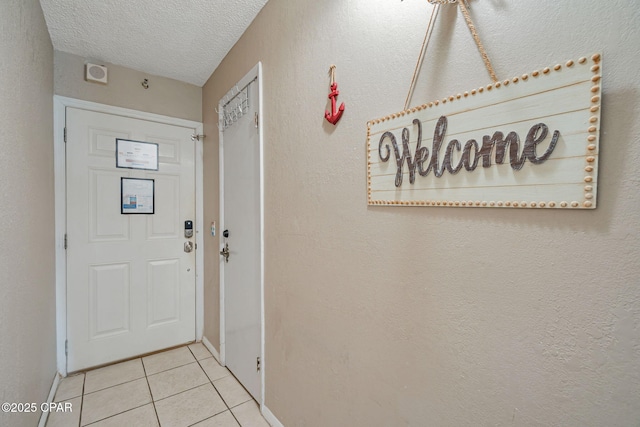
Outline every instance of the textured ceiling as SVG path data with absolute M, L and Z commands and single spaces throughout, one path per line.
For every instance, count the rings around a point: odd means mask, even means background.
M 54 49 L 78 55 L 98 62 L 102 61 L 124 66 L 152 74 L 167 77 L 202 86 L 265 4 L 267 0 L 55 0 L 40 0 Z

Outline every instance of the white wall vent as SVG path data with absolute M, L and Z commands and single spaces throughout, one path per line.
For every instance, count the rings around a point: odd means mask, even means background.
M 88 63 L 87 62 L 85 72 L 85 77 L 86 81 L 90 82 L 94 82 L 98 83 L 107 84 L 108 73 L 107 67 L 100 65 Z

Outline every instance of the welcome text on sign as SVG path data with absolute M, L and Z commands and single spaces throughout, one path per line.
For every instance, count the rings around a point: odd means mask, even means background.
M 475 170 L 482 158 L 482 168 L 488 168 L 492 166 L 492 154 L 495 147 L 495 164 L 503 164 L 508 150 L 510 164 L 513 170 L 517 171 L 521 169 L 527 159 L 533 164 L 538 165 L 549 159 L 557 144 L 560 134 L 558 130 L 554 131 L 548 147 L 542 155 L 537 154 L 536 147 L 546 139 L 549 131 L 546 124 L 540 123 L 533 125 L 528 132 L 524 142 L 522 153 L 520 153 L 520 136 L 512 130 L 505 137 L 503 132 L 499 131 L 494 132 L 493 136 L 484 135 L 481 147 L 475 139 L 468 140 L 463 147 L 457 139 L 452 139 L 446 147 L 442 165 L 439 164 L 439 152 L 443 145 L 448 124 L 447 116 L 441 116 L 437 122 L 435 127 L 430 160 L 429 149 L 421 146 L 422 138 L 422 122 L 415 118 L 412 123 L 418 130 L 417 145 L 413 158 L 409 146 L 410 131 L 407 127 L 402 129 L 402 153 L 400 151 L 396 137 L 392 132 L 388 131 L 381 136 L 378 149 L 380 159 L 384 162 L 389 161 L 391 154 L 391 149 L 388 144 L 383 144 L 386 138 L 391 141 L 395 157 L 397 170 L 395 180 L 395 186 L 400 187 L 403 180 L 403 167 L 406 160 L 409 171 L 409 180 L 412 185 L 415 181 L 416 168 L 420 176 L 426 176 L 433 170 L 434 175 L 438 178 L 442 176 L 445 170 L 452 174 L 458 173 L 463 167 L 470 172 Z M 452 165 L 453 151 L 462 152 L 462 156 L 456 165 Z

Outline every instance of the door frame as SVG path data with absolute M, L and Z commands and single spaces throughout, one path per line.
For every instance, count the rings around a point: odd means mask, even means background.
M 68 107 L 130 118 L 195 129 L 196 135 L 203 135 L 203 123 L 166 116 L 66 97 L 53 95 L 54 111 L 54 173 L 55 225 L 56 322 L 57 366 L 58 372 L 63 376 L 67 376 L 67 367 L 66 342 L 67 338 L 66 269 L 66 250 L 64 246 L 64 238 L 66 231 L 66 157 L 64 136 L 66 120 L 66 108 Z M 196 264 L 195 337 L 197 341 L 202 340 L 204 323 L 204 282 L 203 201 L 203 142 L 201 137 L 195 140 L 195 170 L 196 214 L 195 222 L 196 234 L 196 253 Z
M 242 88 L 255 79 L 258 85 L 258 103 L 257 107 L 258 119 L 259 154 L 259 165 L 260 219 L 260 264 L 259 268 L 260 286 L 260 326 L 261 334 L 260 353 L 261 369 L 260 374 L 261 380 L 260 400 L 259 404 L 262 411 L 264 407 L 265 397 L 265 370 L 266 366 L 265 355 L 265 320 L 264 297 L 264 174 L 263 95 L 262 63 L 259 61 L 246 75 L 235 84 L 234 88 Z M 218 115 L 219 143 L 219 202 L 221 231 L 224 226 L 224 140 L 222 125 L 224 100 L 235 95 L 233 87 L 228 93 L 219 100 L 217 109 Z M 222 366 L 226 366 L 225 343 L 226 339 L 224 262 L 220 256 L 219 272 L 220 280 L 220 359 Z

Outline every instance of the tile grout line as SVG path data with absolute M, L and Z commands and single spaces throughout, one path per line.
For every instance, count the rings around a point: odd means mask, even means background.
M 114 417 L 121 414 L 137 409 L 148 404 L 146 404 L 129 409 L 95 421 L 91 423 L 83 425 L 82 422 L 82 412 L 84 401 L 85 395 L 91 394 L 95 392 L 85 394 L 85 390 L 86 384 L 85 385 L 86 377 L 86 373 L 87 372 L 83 373 L 84 378 L 83 379 L 82 390 L 80 395 L 72 398 L 81 398 L 80 409 L 80 416 L 78 422 L 78 427 L 89 427 L 98 423 Z M 104 389 L 98 390 L 99 391 L 106 390 L 113 387 L 120 385 L 120 384 L 114 386 L 108 387 Z M 136 381 L 143 378 L 139 378 L 132 381 Z M 64 399 L 69 401 L 71 399 Z M 129 381 L 127 382 L 133 382 Z
M 69 400 L 80 398 L 80 407 L 79 411 L 80 415 L 78 419 L 78 425 L 75 427 L 81 427 L 82 406 L 84 395 L 84 380 L 85 382 L 84 373 L 83 376 L 82 388 L 80 394 L 76 396 L 72 396 L 61 399 L 56 399 L 57 391 L 53 398 L 53 403 L 63 403 L 61 402 L 70 403 Z M 72 376 L 69 376 L 60 378 L 60 384 L 66 380 Z M 45 427 L 48 426 L 50 421 L 52 417 L 49 416 L 45 425 Z M 71 412 L 72 414 L 74 410 L 72 406 Z M 80 374 L 74 374 L 75 376 Z
M 239 426 L 242 427 L 241 423 L 239 421 L 236 416 L 231 409 L 230 407 L 229 411 Z
M 148 405 L 150 403 L 147 403 L 115 414 L 109 416 L 95 421 L 82 427 L 90 427 L 96 424 L 115 417 L 137 409 L 139 409 L 143 407 Z
M 162 426 L 161 425 L 157 411 L 156 405 L 155 404 L 155 400 L 152 393 L 149 382 L 144 363 L 141 357 L 140 359 L 143 369 L 145 375 L 145 379 L 147 384 L 150 395 L 151 400 L 154 410 L 155 416 L 156 414 L 156 419 L 158 423 L 158 426 Z
M 242 388 L 247 394 L 249 397 L 249 399 L 232 407 L 235 408 L 249 401 L 253 401 L 257 403 L 257 402 L 253 397 L 251 394 L 240 381 L 230 370 L 230 374 Z
M 193 361 L 156 372 L 151 375 L 147 374 L 146 367 L 142 357 L 138 358 L 143 368 L 143 372 L 151 400 L 158 425 L 161 425 L 158 414 L 156 404 L 150 385 L 149 377 L 193 364 L 195 361 L 200 369 L 205 375 L 207 381 L 204 383 L 157 400 L 159 402 L 178 395 L 185 392 L 204 386 L 208 382 L 212 385 L 217 394 L 225 406 L 225 410 L 190 425 L 192 426 L 209 419 L 215 418 L 226 411 L 230 412 L 237 425 L 241 427 L 242 425 L 232 410 L 252 400 L 249 392 L 249 399 L 232 407 L 228 404 L 214 383 L 214 381 L 207 373 L 201 363 L 202 362 L 211 358 L 216 359 L 212 355 L 199 359 L 195 354 L 194 350 L 189 347 L 189 345 L 185 345 L 194 359 Z M 85 371 L 82 386 L 80 409 L 80 414 L 78 427 L 89 427 L 94 424 L 137 409 L 147 405 L 148 403 L 127 410 L 93 422 L 84 426 L 82 423 L 84 404 L 84 397 L 98 392 L 107 390 L 111 388 L 141 380 L 143 377 L 137 378 L 87 393 L 86 383 L 88 371 Z M 215 381 L 221 380 L 229 376 L 238 381 L 232 373 L 227 370 L 227 375 L 216 379 Z M 246 389 L 240 382 L 240 386 L 246 391 Z M 211 354 L 208 350 L 206 354 Z
M 115 384 L 108 387 L 103 388 L 86 393 L 86 395 L 89 395 L 94 394 L 98 392 L 104 391 L 109 389 L 112 388 L 137 381 L 146 377 L 146 373 L 145 376 L 125 381 L 121 383 Z
M 206 373 L 200 364 L 198 360 L 196 360 L 188 364 L 179 366 L 175 368 L 168 369 L 168 370 L 153 374 L 150 376 L 154 376 L 164 372 L 167 372 L 171 370 L 187 366 L 193 364 L 197 364 L 202 371 L 209 382 L 211 381 Z M 162 399 L 157 399 L 158 402 L 191 390 L 192 390 L 207 384 L 206 383 L 200 384 L 195 386 L 178 392 L 161 398 Z M 156 400 L 154 398 L 152 393 L 152 399 L 155 405 Z M 148 380 L 149 376 L 146 376 L 148 385 L 149 384 Z M 214 388 L 215 390 L 215 385 Z
M 225 405 L 226 409 L 230 411 L 230 409 L 222 397 L 217 390 L 215 386 L 207 374 L 197 358 L 191 349 L 187 346 L 188 349 L 191 353 L 194 358 L 194 362 L 168 369 L 151 375 L 150 376 L 155 376 L 155 375 L 192 364 L 196 363 L 203 373 L 204 373 L 207 380 L 210 383 Z M 152 400 L 155 408 L 155 403 L 178 395 L 195 389 L 201 387 L 206 384 L 206 382 L 191 388 L 166 396 L 161 399 L 155 400 L 150 390 L 152 396 Z M 206 420 L 214 417 L 226 411 L 222 411 L 210 417 L 200 420 L 195 423 L 196 424 Z M 150 389 L 150 385 L 148 381 L 149 376 L 146 375 L 146 369 L 145 372 L 145 376 Z M 156 415 L 158 418 L 159 423 L 159 418 L 156 411 Z M 201 360 L 209 359 L 210 358 L 205 358 Z
M 201 420 L 189 425 L 189 426 L 186 427 L 192 427 L 203 422 L 214 418 L 224 413 L 225 412 L 230 411 L 228 408 L 227 410 L 223 411 L 213 415 L 213 416 L 205 418 L 206 419 Z
M 114 417 L 124 413 L 129 412 L 147 405 L 148 403 L 129 409 L 95 421 L 89 424 L 83 425 L 81 419 L 79 427 L 89 427 L 98 423 Z M 86 394 L 89 395 L 112 388 L 125 384 L 141 380 L 142 378 L 146 378 L 146 371 L 144 371 L 144 365 L 141 358 L 139 358 L 145 374 L 144 377 L 138 378 L 108 387 L 98 390 L 96 390 Z M 85 393 L 84 392 L 86 384 L 87 373 L 91 371 L 91 370 L 84 372 L 83 388 L 82 395 L 81 403 L 81 407 L 83 406 Z M 153 399 L 150 389 L 149 390 L 152 402 L 153 404 Z M 131 360 L 137 360 L 136 358 Z M 103 368 L 97 368 L 98 370 Z M 155 412 L 155 405 L 154 410 Z M 157 418 L 157 412 L 156 415 Z
M 223 402 L 227 409 L 240 427 L 242 427 L 242 426 L 229 406 L 218 390 L 217 388 L 202 366 L 199 360 L 197 360 L 198 363 L 200 367 L 203 371 L 209 380 L 209 381 L 220 398 Z M 220 414 L 215 414 L 218 415 Z
M 148 376 L 152 376 L 174 369 L 181 367 L 186 366 L 193 363 L 193 361 L 190 362 L 172 367 L 161 371 L 155 372 L 151 374 L 148 374 Z M 146 372 L 145 370 L 145 375 L 147 375 Z
M 214 381 L 209 378 L 205 370 L 205 376 L 206 374 L 214 388 L 223 401 L 227 407 L 229 411 L 239 425 L 242 427 L 241 423 L 239 421 L 236 417 L 232 410 L 232 409 L 244 404 L 250 401 L 255 401 L 251 395 L 248 391 L 233 374 L 233 373 L 226 368 L 229 373 L 230 374 L 226 376 L 232 376 L 245 391 L 249 395 L 249 399 L 236 405 L 232 407 L 229 406 L 226 401 L 213 383 Z M 201 366 L 199 359 L 197 361 L 203 371 L 205 369 Z M 219 380 L 223 378 L 217 379 Z
M 84 373 L 83 376 L 82 390 L 81 394 L 80 411 L 80 416 L 78 422 L 78 427 L 82 427 L 82 414 L 83 406 L 84 402 L 86 377 L 86 373 Z
M 197 358 L 193 352 L 190 347 L 188 347 L 194 357 L 200 368 L 205 374 L 209 382 L 224 404 L 227 412 L 228 410 L 239 425 L 240 424 L 224 399 L 213 383 L 211 379 L 204 369 L 200 362 Z M 203 420 L 201 420 L 188 427 L 190 427 L 206 420 L 211 419 L 225 412 L 225 410 L 221 412 Z M 205 358 L 200 360 L 205 360 L 209 358 Z
M 248 391 L 236 377 L 234 376 L 232 372 L 231 375 L 245 391 L 249 396 L 249 399 L 232 407 L 228 408 L 234 418 L 238 424 L 242 427 L 242 425 L 233 412 L 232 409 L 240 406 L 247 403 L 248 402 L 255 401 L 251 395 Z M 214 387 L 215 389 L 215 384 Z
M 211 379 L 204 368 L 201 364 L 200 361 L 197 361 L 200 367 L 203 371 L 204 372 L 208 379 L 212 384 L 213 386 L 213 381 L 217 381 L 221 379 L 225 378 L 230 375 L 231 375 L 230 371 L 229 374 L 222 377 L 218 378 L 214 380 Z M 209 358 L 205 359 L 201 359 L 204 360 L 208 360 Z M 223 367 L 224 368 L 226 369 L 226 367 Z M 216 359 L 214 358 L 213 358 L 214 360 Z M 217 360 L 216 363 L 218 363 Z M 222 367 L 223 366 L 219 365 L 220 366 Z M 215 389 L 215 384 L 214 387 Z M 228 369 L 227 370 L 228 372 Z
M 227 410 L 230 410 L 230 408 L 225 400 L 217 389 L 215 385 L 204 369 L 200 363 L 200 361 L 198 361 L 198 364 L 205 374 L 205 375 L 213 387 L 216 392 L 227 408 Z
M 198 385 L 184 390 L 170 395 L 157 400 L 157 402 L 159 402 L 170 398 L 186 392 L 191 391 L 206 385 L 206 383 L 205 383 Z M 215 385 L 214 388 L 215 390 Z

